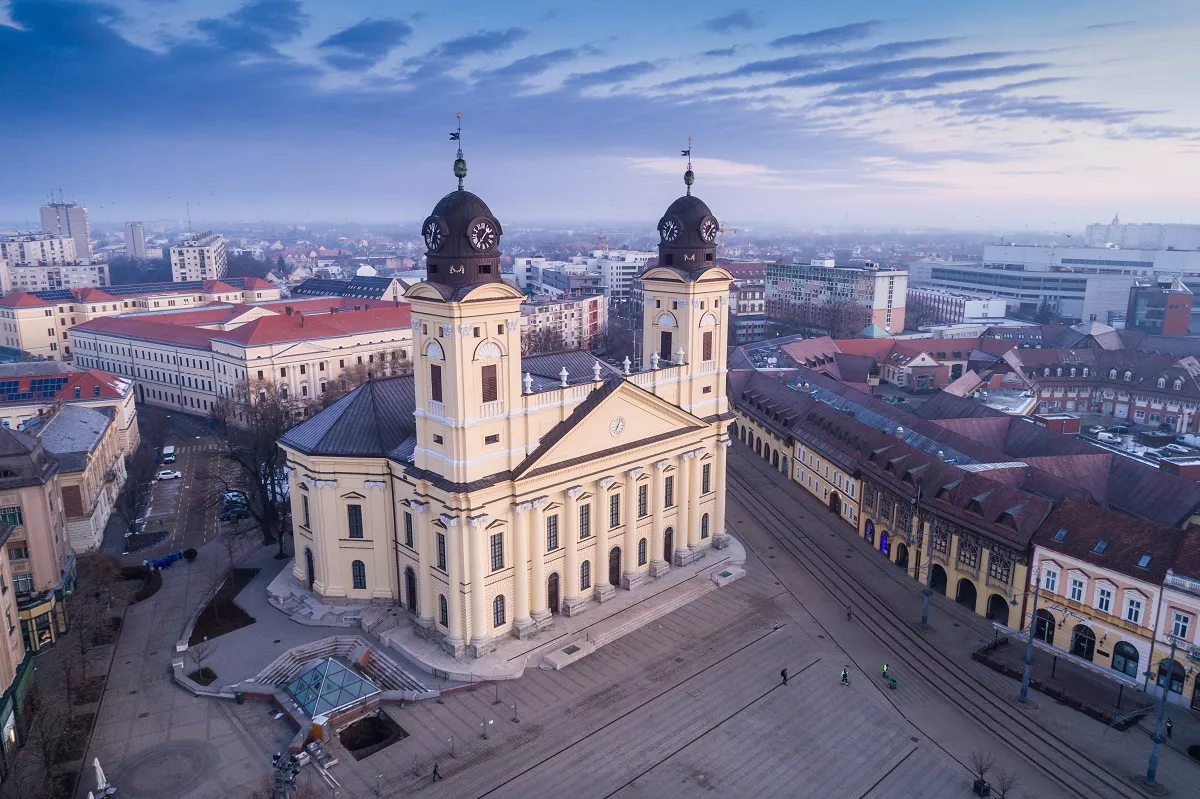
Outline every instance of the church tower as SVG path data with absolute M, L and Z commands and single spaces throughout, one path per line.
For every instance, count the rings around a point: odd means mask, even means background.
M 508 416 L 521 407 L 520 305 L 524 294 L 501 279 L 499 241 L 503 229 L 484 201 L 462 187 L 467 168 L 460 145 L 454 167 L 459 187 L 441 199 L 421 227 L 426 246 L 427 280 L 412 286 L 405 295 L 412 308 L 416 432 L 415 466 L 453 483 L 463 484 L 510 469 L 526 455 L 526 437 L 518 415 Z
M 658 264 L 642 273 L 644 301 L 642 367 L 653 369 L 680 366 L 680 390 L 678 404 L 682 409 L 702 418 L 725 413 L 728 409 L 725 391 L 728 332 L 728 304 L 731 275 L 716 264 L 716 241 L 721 227 L 706 204 L 692 193 L 695 176 L 691 166 L 691 139 L 683 154 L 689 158 L 684 180 L 688 191 L 670 205 L 658 223 L 660 236 Z

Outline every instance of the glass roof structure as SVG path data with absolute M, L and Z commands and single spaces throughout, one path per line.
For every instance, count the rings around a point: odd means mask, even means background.
M 312 719 L 321 714 L 327 715 L 348 706 L 361 699 L 380 692 L 376 686 L 334 658 L 329 658 L 306 671 L 288 685 L 286 689 Z

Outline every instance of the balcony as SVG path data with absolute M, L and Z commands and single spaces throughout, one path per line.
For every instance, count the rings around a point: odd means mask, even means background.
M 426 414 L 434 418 L 445 419 L 445 407 L 444 403 L 440 401 L 428 400 L 427 403 Z
M 505 412 L 504 402 L 502 399 L 490 402 L 482 403 L 480 407 L 479 418 L 484 419 L 488 419 L 503 416 Z
M 1167 574 L 1164 579 L 1164 585 L 1189 594 L 1200 597 L 1200 581 L 1172 574 Z

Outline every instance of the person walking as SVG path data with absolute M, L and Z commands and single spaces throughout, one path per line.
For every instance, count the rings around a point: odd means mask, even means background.
M 1166 719 L 1165 724 L 1165 729 L 1167 738 L 1170 739 L 1172 738 L 1173 728 L 1173 723 L 1170 719 Z
M 851 621 L 852 619 L 852 606 L 848 604 L 847 607 L 847 621 Z
M 783 668 L 780 673 L 782 678 L 782 685 L 786 686 L 788 679 L 788 672 L 787 668 Z
M 438 763 L 435 761 L 433 768 L 432 775 L 432 781 L 436 782 L 437 780 L 441 778 Z
M 888 665 L 885 663 L 882 668 L 882 674 L 885 679 L 888 677 L 889 669 Z
M 848 671 L 847 668 L 843 668 L 841 672 L 841 684 L 845 686 L 849 685 Z

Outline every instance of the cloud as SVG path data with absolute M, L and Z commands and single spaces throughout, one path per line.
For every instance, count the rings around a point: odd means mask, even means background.
M 867 38 L 882 24 L 880 20 L 870 20 L 781 37 L 773 40 L 768 44 L 773 47 L 794 47 L 803 49 L 839 46 L 850 42 Z
M 643 61 L 619 65 L 605 69 L 586 73 L 576 73 L 569 76 L 564 80 L 564 86 L 579 88 L 602 85 L 615 84 L 636 78 L 657 70 L 658 66 L 648 61 Z
M 995 67 L 941 71 L 922 75 L 888 78 L 877 80 L 868 80 L 844 84 L 834 90 L 834 94 L 856 94 L 876 92 L 891 92 L 932 89 L 951 83 L 958 83 L 1012 75 L 1048 68 L 1053 65 L 1046 63 L 1033 63 Z
M 1060 122 L 1093 122 L 1109 124 L 1129 124 L 1148 112 L 1120 109 L 1100 103 L 1076 101 L 1049 95 L 1027 97 L 1015 95 L 1001 87 L 996 89 L 988 89 L 898 98 L 895 102 L 914 105 L 928 105 L 956 112 L 959 116 L 972 119 L 999 118 L 1017 119 L 1022 118 L 1050 120 Z
M 431 52 L 434 56 L 458 61 L 473 55 L 494 53 L 506 50 L 528 35 L 528 31 L 520 28 L 513 27 L 503 30 L 487 30 L 441 43 Z
M 702 22 L 699 27 L 714 33 L 726 34 L 741 30 L 751 30 L 760 26 L 764 23 L 754 17 L 745 9 L 737 9 L 725 15 L 708 19 Z
M 275 47 L 296 38 L 306 26 L 309 17 L 303 11 L 298 0 L 252 0 L 224 17 L 199 19 L 194 27 L 214 46 L 227 52 L 268 56 L 278 55 Z
M 367 18 L 326 38 L 317 45 L 318 50 L 328 51 L 324 60 L 337 68 L 347 70 L 360 70 L 372 67 L 388 55 L 393 49 L 407 41 L 413 32 L 412 27 L 403 21 L 395 19 L 375 19 Z
M 480 70 L 472 73 L 472 77 L 478 80 L 501 80 L 516 81 L 540 75 L 552 67 L 575 60 L 579 57 L 579 50 L 572 48 L 564 48 L 558 50 L 526 56 L 494 70 Z
M 1131 125 L 1124 130 L 1110 134 L 1110 138 L 1154 140 L 1171 139 L 1191 142 L 1200 141 L 1200 128 L 1168 125 Z
M 728 48 L 707 50 L 702 53 L 702 56 L 707 57 L 730 57 L 735 55 L 737 48 L 735 47 L 730 47 Z
M 952 56 L 927 56 L 866 63 L 836 69 L 819 71 L 791 77 L 775 83 L 776 87 L 808 87 L 865 82 L 925 69 L 954 66 L 967 66 L 1011 56 L 1010 52 L 1000 51 L 965 53 Z

